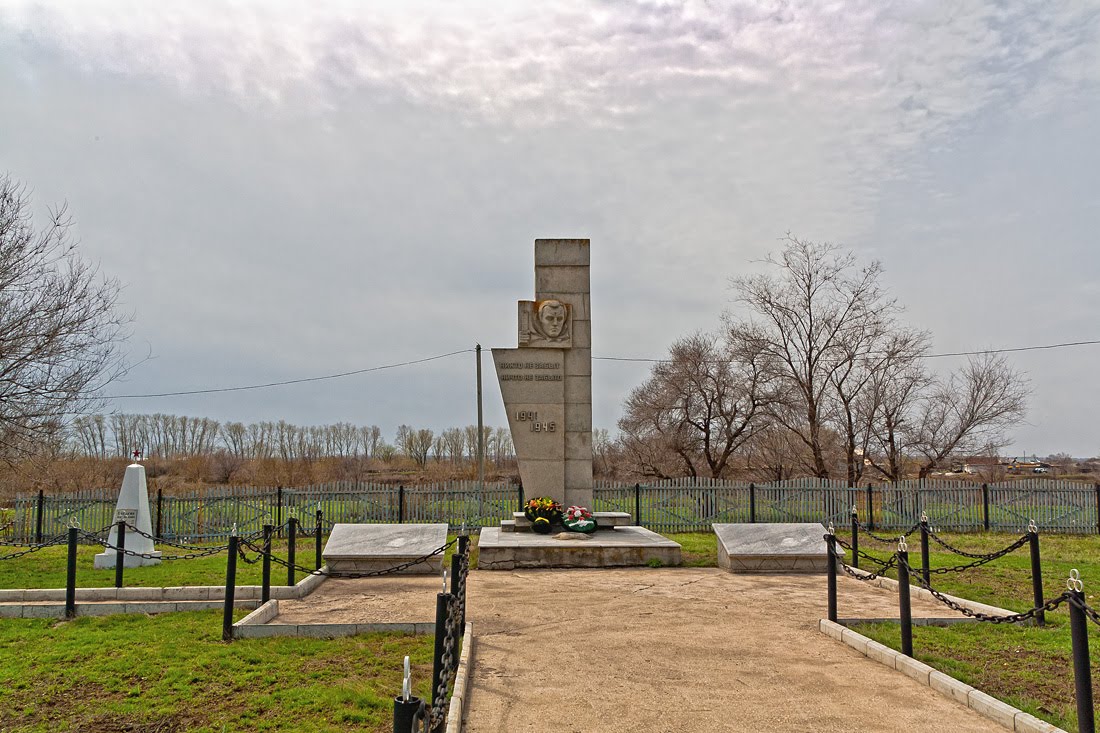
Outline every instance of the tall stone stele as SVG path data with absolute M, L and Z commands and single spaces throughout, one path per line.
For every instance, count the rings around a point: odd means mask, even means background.
M 144 466 L 135 462 L 127 467 L 113 517 L 108 542 L 112 547 L 118 547 L 118 522 L 123 521 L 127 522 L 127 529 L 125 533 L 124 550 L 149 555 L 149 557 L 140 557 L 133 555 L 124 555 L 124 567 L 128 568 L 161 563 L 160 552 L 155 551 L 154 541 L 145 535 L 152 536 L 152 526 L 145 471 Z M 114 549 L 106 548 L 105 552 L 95 555 L 93 566 L 97 569 L 115 568 L 117 553 Z M 130 528 L 141 530 L 144 535 Z
M 549 496 L 565 505 L 592 506 L 593 475 L 592 470 L 590 243 L 588 239 L 536 239 L 535 244 L 535 300 L 518 302 L 518 348 L 493 348 L 492 353 L 516 453 L 522 483 L 526 497 Z

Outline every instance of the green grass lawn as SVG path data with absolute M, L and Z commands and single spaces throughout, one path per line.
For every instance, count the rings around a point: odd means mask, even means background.
M 0 620 L 0 731 L 41 732 L 132 730 L 216 733 L 235 731 L 392 731 L 392 699 L 401 690 L 401 659 L 408 654 L 413 665 L 414 693 L 424 698 L 430 685 L 432 636 L 376 634 L 328 640 L 293 638 L 238 640 L 229 645 L 221 641 L 221 611 L 80 618 L 66 623 L 47 620 Z
M 955 625 L 947 628 L 915 627 L 913 641 L 915 658 L 1068 731 L 1077 731 L 1068 613 L 1062 608 L 1048 615 L 1047 627 L 981 623 Z M 1027 545 L 989 564 L 960 573 L 932 574 L 932 585 L 936 590 L 1020 612 L 1032 608 L 1030 557 Z M 1040 535 L 1044 593 L 1048 599 L 1062 594 L 1070 568 L 1078 568 L 1085 583 L 1086 600 L 1095 607 L 1100 605 L 1100 538 L 1092 536 Z M 948 543 L 969 552 L 985 554 L 1010 545 L 1019 535 L 990 533 L 942 535 Z M 897 624 L 866 624 L 853 627 L 861 633 L 900 651 L 900 630 Z M 931 569 L 959 566 L 972 560 L 949 553 L 932 543 L 929 562 Z M 1096 625 L 1090 623 L 1094 695 L 1100 702 L 1100 639 Z M 859 549 L 886 560 L 895 547 L 874 541 L 862 534 Z M 920 542 L 918 532 L 908 540 L 911 567 L 920 568 Z M 944 606 L 944 617 L 961 616 Z M 850 542 L 849 533 L 837 533 L 844 541 Z M 865 570 L 874 567 L 864 560 L 860 563 Z M 842 594 L 838 602 L 843 610 L 845 601 Z
M 665 536 L 681 545 L 682 567 L 717 567 L 717 536 L 712 532 L 691 532 L 689 533 L 670 533 Z

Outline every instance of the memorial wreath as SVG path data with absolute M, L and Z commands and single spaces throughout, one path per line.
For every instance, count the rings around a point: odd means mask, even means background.
M 556 522 L 560 522 L 562 517 L 562 506 L 551 497 L 536 497 L 527 501 L 524 508 L 524 514 L 527 520 L 532 523 L 532 529 L 537 533 L 548 534 L 551 530 L 552 525 Z
M 583 533 L 591 533 L 597 529 L 597 524 L 590 510 L 585 507 L 577 506 L 571 506 L 564 512 L 563 524 L 567 530 Z

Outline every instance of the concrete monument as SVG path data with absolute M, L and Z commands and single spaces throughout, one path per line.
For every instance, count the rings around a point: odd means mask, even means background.
M 507 413 L 525 496 L 529 499 L 549 496 L 566 508 L 575 505 L 593 509 L 591 370 L 591 324 L 589 239 L 535 239 L 535 300 L 518 302 L 518 348 L 494 348 L 492 352 L 497 376 Z M 632 523 L 627 512 L 591 512 L 599 530 L 592 535 L 571 531 L 551 535 L 537 534 L 521 510 L 497 527 L 482 528 L 479 541 L 479 569 L 680 565 L 681 545 Z
M 521 482 L 527 497 L 550 496 L 564 505 L 592 506 L 591 338 L 589 256 L 589 239 L 536 239 L 535 244 L 535 300 L 518 302 L 518 348 L 493 348 L 492 353 L 518 461 Z
M 127 467 L 113 517 L 108 542 L 112 547 L 117 547 L 118 535 L 117 523 L 124 520 L 127 524 L 124 545 L 125 550 L 153 556 L 144 558 L 125 554 L 124 568 L 160 564 L 160 552 L 156 552 L 152 538 L 152 526 L 145 470 L 141 464 L 135 463 Z M 104 553 L 96 554 L 93 566 L 97 569 L 116 568 L 117 550 L 107 548 Z M 144 535 L 135 530 L 140 530 Z

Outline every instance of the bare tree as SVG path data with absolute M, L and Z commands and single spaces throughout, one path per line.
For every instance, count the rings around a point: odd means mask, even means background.
M 928 349 L 929 337 L 925 332 L 906 331 L 891 339 L 885 346 L 882 357 L 873 373 L 864 398 L 865 410 L 870 416 L 869 431 L 869 445 L 865 455 L 872 466 L 890 481 L 899 481 L 905 477 L 905 460 L 913 448 L 913 412 L 921 402 L 932 383 L 932 379 L 925 368 L 923 358 Z
M 407 455 L 422 469 L 425 465 L 430 451 L 433 445 L 434 437 L 434 432 L 430 429 L 420 429 L 412 431 L 411 439 L 408 443 L 408 451 Z
M 37 443 L 44 443 L 60 433 L 67 416 L 94 411 L 104 387 L 125 372 L 120 350 L 127 319 L 118 315 L 115 307 L 120 285 L 116 280 L 101 278 L 95 267 L 81 259 L 69 234 L 71 223 L 63 206 L 56 210 L 40 231 L 34 227 L 26 188 L 5 175 L 0 178 L 0 459 L 11 461 L 33 452 Z
M 778 397 L 762 371 L 762 354 L 743 342 L 724 341 L 714 335 L 696 334 L 679 340 L 670 348 L 670 359 L 654 365 L 649 379 L 629 395 L 619 424 L 624 449 L 646 475 L 662 478 L 678 475 L 721 477 L 732 455 L 765 425 L 765 410 Z
M 812 474 L 825 479 L 831 475 L 825 445 L 838 391 L 853 403 L 867 376 L 865 361 L 898 309 L 894 301 L 888 298 L 878 282 L 883 267 L 876 261 L 860 268 L 852 254 L 833 244 L 800 240 L 788 235 L 783 251 L 766 259 L 779 272 L 734 279 L 733 285 L 739 292 L 737 300 L 749 309 L 750 319 L 730 322 L 731 339 L 745 342 L 765 355 L 769 377 L 782 385 L 788 409 L 775 411 L 775 416 L 809 448 Z M 849 467 L 854 453 L 849 450 Z
M 986 353 L 969 358 L 966 365 L 946 378 L 935 381 L 926 397 L 921 402 L 913 429 L 912 446 L 921 459 L 918 476 L 924 478 L 952 454 L 992 451 L 1009 443 L 1004 430 L 1024 420 L 1030 387 L 1027 379 L 1009 365 L 1003 355 Z

